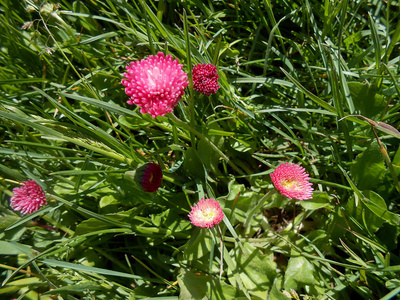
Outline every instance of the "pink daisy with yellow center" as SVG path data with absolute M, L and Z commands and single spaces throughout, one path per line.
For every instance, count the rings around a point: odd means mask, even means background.
M 217 92 L 220 87 L 218 81 L 219 76 L 217 72 L 217 68 L 211 64 L 198 64 L 192 69 L 193 79 L 193 86 L 194 90 L 207 96 Z
M 211 199 L 202 199 L 197 203 L 198 204 L 190 209 L 192 209 L 189 215 L 188 215 L 190 219 L 192 224 L 198 227 L 203 228 L 211 228 L 220 223 L 223 219 L 224 215 L 221 207 L 218 201 Z
M 42 206 L 47 204 L 45 195 L 42 189 L 36 182 L 32 180 L 22 182 L 22 187 L 17 187 L 13 189 L 13 195 L 10 200 L 10 203 L 13 210 L 17 211 L 21 211 L 22 214 L 32 213 L 38 210 Z
M 273 183 L 276 189 L 283 195 L 291 199 L 293 198 L 298 200 L 302 200 L 311 199 L 313 190 L 312 183 L 309 182 L 310 178 L 303 167 L 290 163 L 283 163 L 276 168 L 272 174 L 270 174 Z
M 182 69 L 183 64 L 179 64 L 178 59 L 173 59 L 171 55 L 166 55 L 159 51 L 156 55 L 151 55 L 147 58 L 139 61 L 132 62 L 126 67 L 127 71 L 124 75 L 126 79 L 122 79 L 122 83 L 125 87 L 125 93 L 131 98 L 126 102 L 131 105 L 135 104 L 141 107 L 141 113 L 148 113 L 154 118 L 158 116 L 162 116 L 172 111 L 175 106 L 184 94 L 184 90 L 189 83 L 187 75 Z

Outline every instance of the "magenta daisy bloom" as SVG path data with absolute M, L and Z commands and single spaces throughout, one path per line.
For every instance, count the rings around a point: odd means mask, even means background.
M 219 76 L 217 72 L 217 68 L 211 64 L 198 64 L 192 69 L 193 79 L 193 88 L 198 92 L 208 96 L 212 94 L 217 92 L 220 87 L 218 81 Z
M 151 55 L 147 58 L 139 61 L 132 62 L 126 67 L 127 71 L 124 75 L 126 79 L 122 79 L 122 83 L 125 87 L 125 93 L 131 98 L 126 102 L 131 105 L 135 104 L 141 107 L 141 113 L 148 113 L 154 118 L 158 116 L 162 116 L 172 111 L 175 106 L 184 94 L 184 90 L 189 83 L 187 75 L 182 69 L 182 64 L 179 64 L 178 59 L 173 59 L 171 55 L 166 55 L 159 51 L 156 55 Z
M 146 192 L 155 192 L 160 188 L 163 176 L 163 174 L 161 169 L 159 165 L 154 163 L 148 163 L 143 171 L 143 173 L 141 183 L 141 184 L 143 188 Z
M 276 168 L 272 174 L 270 174 L 273 183 L 276 189 L 283 195 L 291 199 L 293 198 L 298 200 L 302 200 L 311 199 L 313 190 L 312 183 L 309 182 L 310 178 L 303 167 L 290 163 L 283 163 Z
M 17 187 L 13 189 L 13 195 L 10 200 L 11 207 L 16 211 L 21 211 L 22 214 L 32 213 L 38 210 L 42 206 L 47 204 L 45 195 L 42 189 L 36 182 L 32 180 L 22 182 L 22 187 Z
M 190 219 L 192 224 L 198 227 L 203 228 L 211 228 L 220 223 L 223 219 L 224 215 L 221 207 L 218 201 L 211 199 L 202 199 L 197 203 L 198 204 L 190 209 L 192 209 L 189 215 L 188 215 Z

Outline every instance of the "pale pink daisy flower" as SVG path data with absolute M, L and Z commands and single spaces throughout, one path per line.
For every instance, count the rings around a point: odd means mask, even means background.
M 303 167 L 290 163 L 283 163 L 276 168 L 272 174 L 270 174 L 273 183 L 276 189 L 283 195 L 291 199 L 293 198 L 298 200 L 302 200 L 311 199 L 313 190 L 312 183 L 309 182 L 310 178 Z
M 21 211 L 22 214 L 32 213 L 38 210 L 42 206 L 47 204 L 45 195 L 42 189 L 36 182 L 32 180 L 22 182 L 22 187 L 17 187 L 13 189 L 13 195 L 10 200 L 11 207 L 16 211 Z
M 192 224 L 198 227 L 203 228 L 211 228 L 220 223 L 223 219 L 224 215 L 221 207 L 218 201 L 211 199 L 202 199 L 197 203 L 198 204 L 190 209 L 192 209 L 189 215 L 188 215 L 190 219 Z
M 193 86 L 194 90 L 207 96 L 217 92 L 220 87 L 218 81 L 219 76 L 217 72 L 217 68 L 211 64 L 198 64 L 192 69 L 193 79 Z
M 124 75 L 126 79 L 122 79 L 122 83 L 125 87 L 125 93 L 131 98 L 126 102 L 131 105 L 135 104 L 141 107 L 140 113 L 148 113 L 154 118 L 158 116 L 162 116 L 172 111 L 175 106 L 184 94 L 184 90 L 189 83 L 187 75 L 182 69 L 183 64 L 179 64 L 178 59 L 173 59 L 171 55 L 166 55 L 159 51 L 156 55 L 151 55 L 147 58 L 139 61 L 132 62 L 126 67 L 127 71 Z

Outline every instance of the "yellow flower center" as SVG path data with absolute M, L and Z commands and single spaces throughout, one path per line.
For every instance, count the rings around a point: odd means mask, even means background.
M 207 209 L 205 210 L 203 210 L 202 213 L 203 218 L 209 220 L 213 219 L 215 214 L 213 210 Z
M 287 179 L 283 181 L 282 180 L 281 185 L 285 188 L 290 190 L 294 190 L 299 189 L 299 182 L 295 181 L 297 180 L 289 179 Z

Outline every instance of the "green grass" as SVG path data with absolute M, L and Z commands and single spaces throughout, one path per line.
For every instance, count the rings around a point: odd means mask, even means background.
M 286 299 L 291 292 L 301 299 L 389 299 L 400 297 L 399 195 L 400 155 L 399 147 L 400 51 L 400 7 L 398 1 L 316 1 L 312 0 L 254 1 L 146 1 L 92 0 L 80 1 L 0 0 L 0 187 L 1 191 L 0 248 L 0 299 Z M 188 74 L 196 63 L 212 63 L 218 67 L 220 91 L 209 97 L 196 93 L 190 85 L 172 114 L 154 119 L 128 104 L 121 81 L 126 65 L 160 51 L 170 54 L 180 62 Z M 303 166 L 310 175 L 315 191 L 311 200 L 293 202 L 275 192 L 269 175 L 281 162 L 292 162 Z M 24 216 L 12 210 L 9 203 L 13 188 L 28 179 L 36 180 L 47 194 L 49 204 L 33 214 Z M 201 197 L 218 199 L 225 212 L 224 222 L 211 230 L 195 228 L 186 216 Z M 158 162 L 164 173 L 162 187 L 155 193 L 145 193 L 124 177 L 125 173 L 148 161 Z

